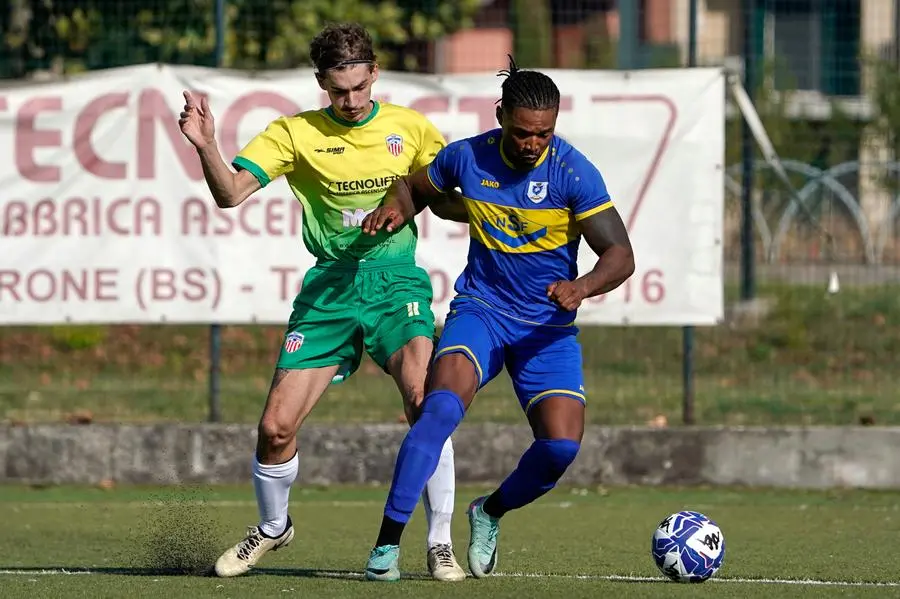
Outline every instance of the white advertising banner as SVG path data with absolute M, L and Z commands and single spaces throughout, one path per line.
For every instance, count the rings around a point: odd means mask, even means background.
M 301 242 L 302 211 L 283 180 L 276 181 L 238 207 L 227 211 L 216 208 L 205 185 L 197 156 L 176 125 L 184 88 L 207 96 L 216 119 L 219 144 L 228 159 L 276 116 L 322 107 L 327 101 L 309 69 L 255 75 L 203 68 L 148 65 L 97 72 L 54 83 L 14 83 L 0 88 L 0 310 L 0 324 L 103 323 L 285 323 L 302 276 L 314 262 Z M 630 232 L 636 256 L 636 272 L 628 282 L 609 295 L 585 301 L 579 313 L 579 324 L 704 325 L 717 323 L 723 316 L 722 226 L 725 91 L 723 73 L 716 69 L 673 69 L 632 72 L 548 70 L 563 93 L 557 131 L 597 165 Z M 500 81 L 494 74 L 433 76 L 383 72 L 375 88 L 379 99 L 413 107 L 426 115 L 451 141 L 493 128 Z M 419 217 L 418 262 L 431 273 L 435 296 L 434 312 L 442 323 L 457 275 L 464 269 L 469 240 L 466 225 L 441 221 L 427 212 Z M 582 274 L 592 267 L 596 258 L 584 243 L 578 262 Z

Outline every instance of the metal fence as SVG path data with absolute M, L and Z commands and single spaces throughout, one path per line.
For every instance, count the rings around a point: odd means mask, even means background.
M 422 72 L 459 72 L 497 68 L 508 50 L 526 67 L 603 68 L 675 68 L 721 64 L 740 73 L 790 178 L 792 192 L 776 178 L 733 105 L 726 123 L 726 194 L 727 322 L 719 327 L 691 329 L 618 327 L 582 329 L 592 422 L 641 424 L 898 423 L 900 416 L 893 352 L 900 346 L 898 278 L 900 250 L 894 224 L 900 214 L 898 145 L 900 138 L 900 2 L 888 0 L 280 0 L 10 0 L 0 11 L 0 78 L 51 78 L 90 70 L 156 61 L 247 69 L 288 68 L 305 65 L 308 42 L 326 20 L 358 20 L 371 29 L 386 68 Z M 84 420 L 211 419 L 253 421 L 261 409 L 282 331 L 277 327 L 0 327 L 0 420 Z M 370 363 L 348 382 L 331 390 L 316 414 L 324 420 L 374 420 L 399 417 L 401 410 L 390 380 Z M 507 381 L 494 382 L 470 417 L 483 420 L 520 418 Z

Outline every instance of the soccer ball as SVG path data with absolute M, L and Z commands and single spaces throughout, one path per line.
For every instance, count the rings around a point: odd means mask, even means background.
M 695 511 L 682 511 L 670 515 L 661 521 L 652 536 L 651 553 L 655 563 L 663 575 L 676 582 L 697 583 L 702 582 L 712 577 L 723 564 L 725 553 L 725 539 L 718 525 L 703 514 Z

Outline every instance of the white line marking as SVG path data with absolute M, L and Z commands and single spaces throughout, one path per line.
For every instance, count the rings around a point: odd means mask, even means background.
M 744 578 L 736 577 L 714 577 L 707 582 L 726 583 L 794 585 L 855 587 L 900 587 L 900 582 L 833 581 L 825 580 L 803 579 Z M 525 578 L 559 578 L 585 580 L 601 580 L 617 582 L 652 582 L 665 583 L 669 581 L 661 577 L 654 577 L 623 575 L 598 575 L 576 574 L 571 575 L 561 574 L 504 573 L 496 573 L 496 577 Z
M 61 507 L 83 506 L 89 504 L 112 508 L 176 507 L 184 506 L 219 508 L 257 508 L 256 500 L 184 500 L 176 498 L 162 498 L 158 499 L 127 501 L 128 500 L 105 501 L 101 499 L 92 499 L 84 501 L 24 501 L 20 502 L 12 501 L 0 501 L 0 507 L 10 510 L 31 509 L 57 509 Z M 384 506 L 384 500 L 334 500 L 318 499 L 306 500 L 301 497 L 295 503 L 306 506 L 324 506 L 340 508 L 346 507 L 350 508 L 380 506 Z M 536 509 L 567 509 L 575 505 L 571 502 L 549 502 L 530 506 Z M 460 502 L 457 506 L 468 507 L 469 502 Z
M 85 570 L 80 570 L 52 569 L 33 570 L 26 568 L 21 569 L 14 569 L 0 570 L 0 575 L 29 575 L 36 576 L 59 575 L 87 575 L 96 574 L 96 572 Z
M 720 577 L 715 577 L 707 581 L 715 583 L 759 584 L 782 585 L 845 587 L 900 587 L 900 582 L 877 582 L 798 579 Z M 550 578 L 576 580 L 640 583 L 651 583 L 672 584 L 662 577 L 623 575 L 559 574 L 513 572 L 502 572 L 492 575 L 498 578 Z M 123 568 L 119 570 L 112 568 L 105 570 L 95 570 L 78 568 L 66 569 L 47 569 L 13 568 L 0 570 L 0 575 L 24 575 L 37 576 L 60 575 L 127 575 L 137 569 Z M 297 577 L 356 579 L 363 577 L 360 572 L 349 571 L 307 570 Z M 277 572 L 281 575 L 290 574 L 290 569 L 260 569 L 255 571 L 255 575 Z M 430 577 L 417 573 L 403 573 L 403 579 L 425 579 Z
M 76 501 L 55 502 L 51 501 L 19 502 L 9 502 L 6 509 L 16 510 L 27 509 L 57 509 L 61 507 L 83 506 L 87 504 L 113 508 L 137 508 L 144 509 L 150 507 L 199 507 L 222 508 L 238 508 L 257 507 L 256 500 L 182 500 L 174 498 L 170 499 L 126 501 L 102 501 L 90 500 L 82 502 Z M 384 501 L 343 501 L 315 500 L 305 501 L 299 498 L 298 503 L 314 506 L 345 507 L 360 507 L 383 506 Z M 4 502 L 0 502 L 0 506 L 4 506 Z

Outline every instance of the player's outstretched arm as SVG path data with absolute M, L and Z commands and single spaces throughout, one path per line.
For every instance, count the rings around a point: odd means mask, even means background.
M 396 179 L 387 191 L 382 205 L 366 216 L 362 223 L 362 233 L 373 235 L 383 229 L 391 233 L 398 230 L 428 206 L 436 202 L 444 201 L 445 193 L 437 189 L 429 180 L 427 172 L 428 167 L 423 167 L 409 175 Z
M 615 289 L 624 282 L 633 274 L 635 267 L 633 251 L 627 230 L 618 212 L 613 206 L 584 219 L 580 223 L 584 239 L 599 258 L 592 270 L 574 281 L 559 281 L 551 284 L 548 288 L 548 296 L 563 308 L 569 310 L 576 310 L 583 299 L 607 293 Z
M 190 92 L 184 91 L 185 104 L 179 120 L 181 131 L 196 149 L 200 159 L 205 179 L 217 205 L 223 209 L 236 206 L 262 187 L 254 175 L 247 170 L 232 171 L 221 155 L 215 137 L 215 128 L 214 119 L 205 97 L 201 98 L 199 106 Z

